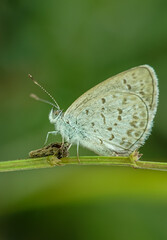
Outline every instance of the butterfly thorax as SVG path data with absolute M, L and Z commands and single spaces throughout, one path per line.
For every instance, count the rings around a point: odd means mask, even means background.
M 82 131 L 79 130 L 82 130 L 78 127 L 76 119 L 75 119 L 71 116 L 65 116 L 64 113 L 62 115 L 55 124 L 55 129 L 61 134 L 63 138 L 65 138 L 67 142 L 72 143 L 77 143 L 84 138 L 86 138 L 86 135 L 83 135 Z
M 55 130 L 59 133 L 60 133 L 63 138 L 65 138 L 66 141 L 70 143 L 77 143 L 79 138 L 80 139 L 84 138 L 87 136 L 83 136 L 79 130 L 76 119 L 72 118 L 74 117 L 70 115 L 71 116 L 64 115 L 64 113 L 60 110 L 54 111 L 56 110 L 52 109 L 49 115 L 49 121 L 55 125 Z

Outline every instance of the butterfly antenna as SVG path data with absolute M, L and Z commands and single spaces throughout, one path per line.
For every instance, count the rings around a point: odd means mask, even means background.
M 40 98 L 36 95 L 32 93 L 31 95 L 30 93 L 30 97 L 38 101 L 46 103 L 55 107 L 56 107 L 58 106 L 54 106 L 56 105 L 46 100 Z
M 47 103 L 48 103 L 54 106 L 58 109 L 60 109 L 59 105 L 58 104 L 51 94 L 43 87 L 36 81 L 34 80 L 31 74 L 28 74 L 28 76 L 34 83 L 35 84 L 41 88 L 53 101 L 56 105 L 56 106 L 48 101 L 46 100 L 41 99 L 36 96 L 37 95 L 31 94 L 30 96 L 35 99 L 39 101 L 41 101 Z

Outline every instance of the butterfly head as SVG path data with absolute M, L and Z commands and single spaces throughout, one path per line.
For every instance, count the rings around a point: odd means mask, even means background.
M 62 114 L 63 113 L 62 110 L 58 109 L 55 107 L 53 107 L 50 112 L 49 117 L 50 122 L 54 124 L 56 123 L 56 122 Z

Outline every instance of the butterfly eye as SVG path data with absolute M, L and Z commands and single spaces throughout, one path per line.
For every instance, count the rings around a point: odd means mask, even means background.
M 58 110 L 54 110 L 53 114 L 57 116 L 59 113 L 59 111 Z
M 61 111 L 56 109 L 57 108 L 52 108 L 52 117 L 53 119 L 57 118 Z
M 53 118 L 54 116 L 55 118 L 58 114 L 59 113 L 57 109 L 53 108 L 52 111 Z

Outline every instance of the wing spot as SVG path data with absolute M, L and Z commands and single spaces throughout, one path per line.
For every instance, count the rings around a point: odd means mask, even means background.
M 146 94 L 142 91 L 138 93 L 142 94 L 140 95 L 144 95 Z
M 131 90 L 131 85 L 127 84 L 128 90 Z
M 135 73 L 132 73 L 132 76 L 135 80 L 136 78 L 136 77 Z
M 135 128 L 137 128 L 136 123 L 137 125 L 137 121 L 134 121 L 130 122 L 130 125 Z
M 112 131 L 112 127 L 110 127 L 106 129 L 109 131 Z
M 145 97 L 145 101 L 149 102 L 150 101 L 150 97 L 148 96 L 149 97 Z
M 86 114 L 88 115 L 89 111 L 90 110 L 86 110 Z
M 123 98 L 122 103 L 123 104 L 127 104 L 127 98 Z
M 123 83 L 126 84 L 127 80 L 126 82 L 126 79 L 123 79 Z
M 115 123 L 114 122 L 114 126 L 117 126 L 119 124 Z
M 101 144 L 103 144 L 103 143 L 102 139 L 99 139 Z
M 101 99 L 103 104 L 106 102 L 105 98 L 103 98 Z
M 118 108 L 117 111 L 118 109 L 119 114 L 122 114 L 123 110 L 122 112 L 122 109 Z
M 144 127 L 145 126 L 145 122 L 143 121 L 141 122 L 140 123 L 140 127 Z
M 105 117 L 101 112 L 101 115 L 103 119 L 104 124 L 106 124 L 106 121 Z
M 109 138 L 110 141 L 114 139 L 114 135 L 112 133 L 110 140 Z
M 106 108 L 102 107 L 102 111 L 106 110 L 104 109 Z
M 144 119 L 146 116 L 146 112 L 144 110 L 141 114 L 141 115 Z
M 119 114 L 118 119 L 120 122 L 122 119 L 122 118 Z
M 122 142 L 120 142 L 120 145 L 124 145 L 125 143 L 126 138 L 124 136 L 122 139 Z
M 130 128 L 127 132 L 127 134 L 130 138 L 132 135 L 133 130 L 131 129 Z
M 133 118 L 137 120 L 139 119 L 139 117 L 135 115 L 133 115 Z
M 132 144 L 130 142 L 126 142 L 125 145 L 127 147 L 128 147 Z
M 135 132 L 135 136 L 138 137 L 140 136 L 140 132 Z
M 90 123 L 92 124 L 92 128 L 95 124 L 94 122 Z

